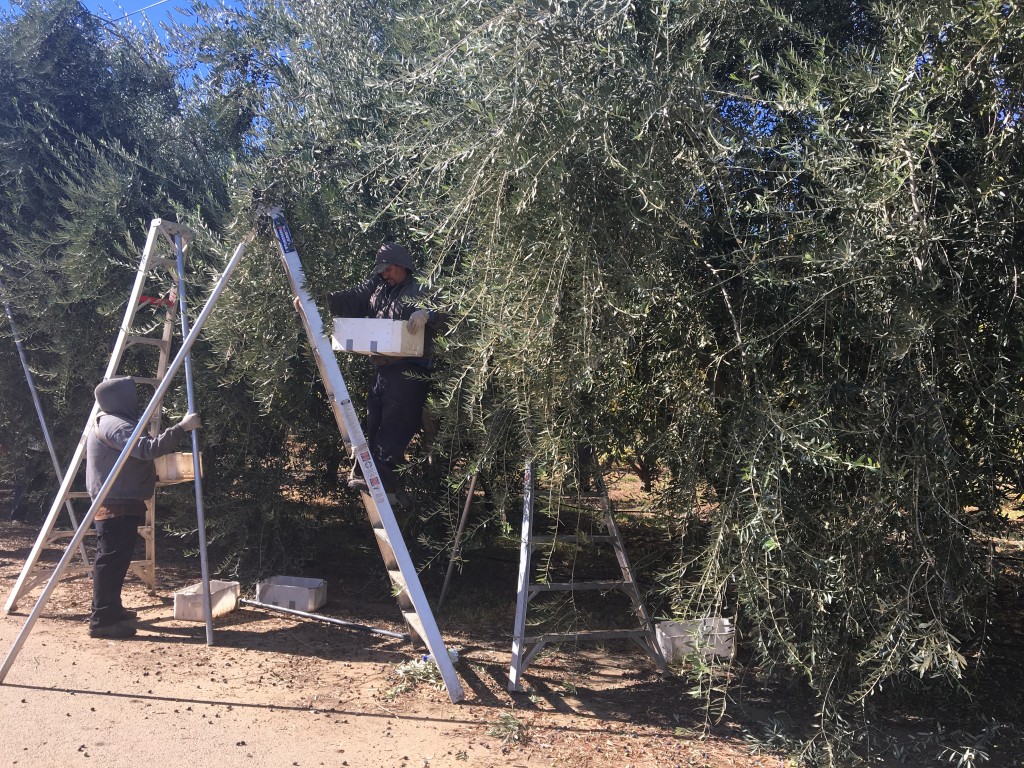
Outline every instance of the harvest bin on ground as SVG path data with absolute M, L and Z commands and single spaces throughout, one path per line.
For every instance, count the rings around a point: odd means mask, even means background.
M 667 663 L 678 663 L 688 654 L 700 654 L 706 658 L 718 657 L 733 658 L 735 651 L 735 634 L 731 619 L 714 617 L 702 619 L 679 621 L 661 621 L 656 624 L 656 640 Z
M 205 621 L 205 615 L 203 601 L 203 585 L 199 583 L 188 586 L 174 593 L 174 616 L 175 620 L 200 621 Z M 240 593 L 240 583 L 215 580 L 209 581 L 210 589 L 211 613 L 214 618 L 234 610 L 237 605 Z
M 326 603 L 326 582 L 321 579 L 283 576 L 275 576 L 258 583 L 256 597 L 257 602 L 287 608 L 292 610 L 311 611 L 318 608 Z
M 402 357 L 418 357 L 423 355 L 424 332 L 414 334 L 409 332 L 406 322 L 383 319 L 363 318 L 335 318 L 332 345 L 333 350 L 360 354 Z

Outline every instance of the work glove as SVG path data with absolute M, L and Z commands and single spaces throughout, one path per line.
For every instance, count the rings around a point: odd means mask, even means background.
M 190 432 L 201 427 L 201 420 L 199 414 L 193 412 L 188 414 L 179 422 L 179 426 L 186 432 Z
M 407 326 L 410 333 L 418 333 L 430 319 L 430 314 L 428 310 L 423 309 L 419 309 L 412 314 L 407 322 Z

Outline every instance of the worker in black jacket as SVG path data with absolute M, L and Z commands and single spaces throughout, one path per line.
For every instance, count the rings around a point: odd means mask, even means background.
M 411 333 L 425 332 L 424 355 L 420 357 L 393 357 L 372 355 L 370 359 L 376 366 L 368 398 L 366 428 L 367 442 L 386 491 L 393 494 L 398 492 L 397 467 L 404 462 L 406 447 L 421 427 L 423 410 L 429 389 L 428 374 L 432 364 L 430 349 L 437 322 L 434 312 L 418 307 L 422 289 L 415 276 L 415 263 L 407 249 L 395 242 L 386 242 L 377 252 L 372 276 L 357 287 L 328 294 L 328 306 L 333 317 L 361 317 L 407 321 Z M 350 488 L 365 490 L 367 485 L 359 474 L 357 462 L 349 481 Z

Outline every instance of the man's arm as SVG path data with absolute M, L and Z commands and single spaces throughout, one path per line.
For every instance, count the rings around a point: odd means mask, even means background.
M 369 300 L 381 279 L 375 276 L 352 288 L 342 291 L 329 293 L 327 298 L 330 312 L 333 317 L 367 317 L 370 313 Z
M 150 460 L 174 452 L 187 431 L 191 431 L 199 427 L 201 423 L 198 414 L 190 413 L 178 423 L 163 431 L 156 437 L 151 437 L 144 433 L 140 435 L 130 454 L 135 458 L 145 460 Z M 102 437 L 98 434 L 102 442 L 112 449 L 121 451 L 128 442 L 136 426 L 126 422 L 122 422 L 107 435 Z

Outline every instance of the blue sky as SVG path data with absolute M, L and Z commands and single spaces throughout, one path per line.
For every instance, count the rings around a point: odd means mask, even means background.
M 173 18 L 175 21 L 188 20 L 189 17 L 180 13 L 179 9 L 183 6 L 187 8 L 189 4 L 187 0 L 83 0 L 83 5 L 91 11 L 105 18 L 109 17 L 116 22 L 123 23 L 133 22 L 142 25 L 147 18 L 159 31 L 161 23 L 167 22 Z
M 178 11 L 190 5 L 189 0 L 81 0 L 87 9 L 103 18 L 108 18 L 118 23 L 135 23 L 143 26 L 147 18 L 159 32 L 161 24 L 173 19 L 177 21 L 187 21 L 193 18 Z M 0 0 L 0 8 L 6 9 L 17 5 L 17 0 Z

